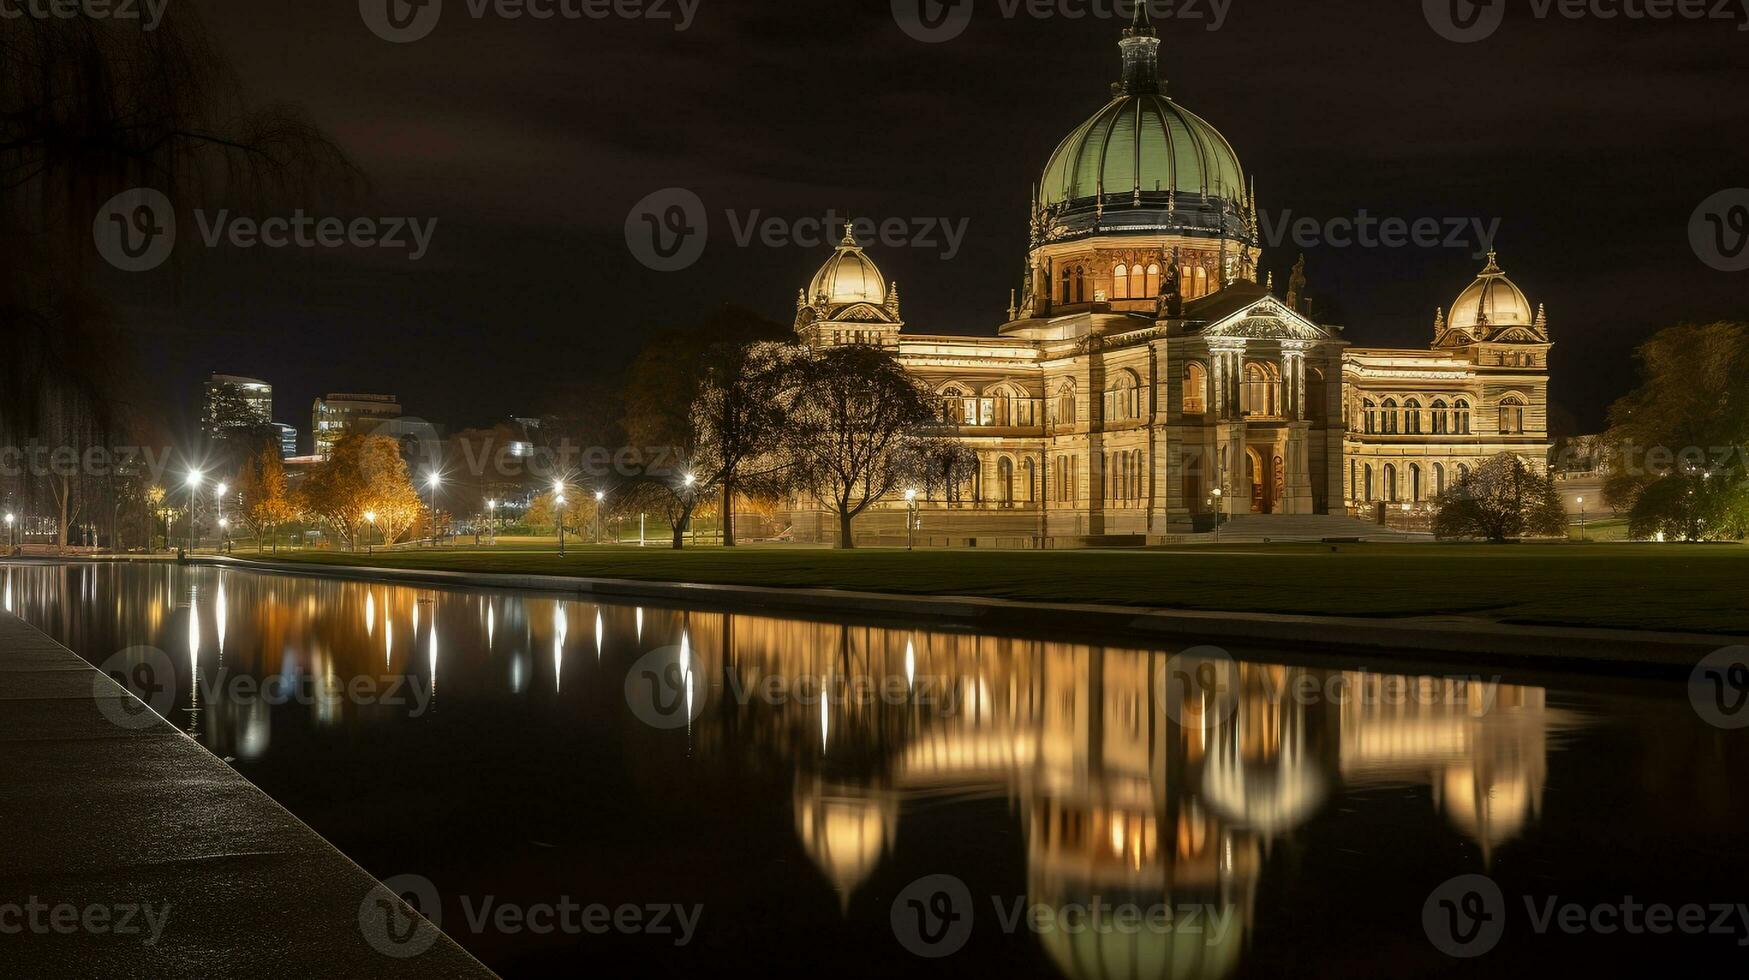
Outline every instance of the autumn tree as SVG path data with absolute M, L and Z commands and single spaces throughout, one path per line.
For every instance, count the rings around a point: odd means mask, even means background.
M 368 514 L 376 516 L 375 529 L 383 535 L 385 544 L 394 544 L 412 528 L 421 514 L 421 503 L 399 451 L 399 444 L 390 437 L 353 433 L 342 437 L 334 446 L 328 458 L 314 468 L 299 489 L 300 509 L 328 523 L 338 536 L 346 540 L 349 548 L 356 551 L 357 535 L 366 528 Z
M 272 446 L 263 446 L 253 459 L 246 461 L 239 472 L 237 491 L 242 502 L 241 518 L 257 537 L 258 550 L 264 550 L 264 540 L 271 535 L 276 552 L 278 548 L 278 527 L 297 518 L 298 509 L 289 490 L 279 450 Z
M 1553 480 L 1534 471 L 1520 456 L 1503 452 L 1475 469 L 1461 475 L 1456 484 L 1438 498 L 1439 509 L 1434 522 L 1434 533 L 1441 538 L 1484 538 L 1493 542 L 1503 542 L 1527 535 L 1558 536 L 1566 534 L 1566 516 Z
M 1612 507 L 1629 515 L 1629 535 L 1643 539 L 1659 534 L 1677 540 L 1742 539 L 1749 528 L 1749 401 L 1749 324 L 1720 322 L 1709 325 L 1681 325 L 1660 331 L 1637 350 L 1643 383 L 1611 406 L 1605 498 Z
M 839 517 L 839 548 L 854 548 L 853 521 L 877 502 L 894 498 L 910 487 L 921 489 L 938 474 L 964 468 L 967 449 L 932 432 L 940 424 L 935 400 L 888 352 L 856 344 L 810 352 L 796 367 L 795 393 L 790 403 L 785 442 L 798 484 L 811 492 L 823 508 Z

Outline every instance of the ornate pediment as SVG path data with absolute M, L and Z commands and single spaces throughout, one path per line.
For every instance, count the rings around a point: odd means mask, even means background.
M 856 303 L 831 313 L 827 319 L 834 323 L 863 323 L 890 324 L 896 321 L 887 309 L 866 303 Z
M 1541 343 L 1546 342 L 1546 337 L 1539 336 L 1532 330 L 1521 328 L 1511 328 L 1503 331 L 1491 338 L 1491 342 L 1524 343 Z
M 1292 310 L 1274 297 L 1265 297 L 1208 325 L 1199 332 L 1203 337 L 1225 337 L 1267 340 L 1295 340 L 1320 341 L 1334 339 L 1330 331 Z

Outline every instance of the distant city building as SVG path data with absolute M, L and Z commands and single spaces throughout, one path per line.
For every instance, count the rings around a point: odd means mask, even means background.
M 403 414 L 397 397 L 390 395 L 345 393 L 338 393 L 319 398 L 314 402 L 312 412 L 312 448 L 315 456 L 328 457 L 336 441 L 365 422 L 379 422 L 398 418 Z
M 289 459 L 297 456 L 299 431 L 294 427 L 283 423 L 273 423 L 273 427 L 277 431 L 282 459 Z
M 218 393 L 227 388 L 235 388 L 261 423 L 271 423 L 273 414 L 273 386 L 258 379 L 219 374 L 213 374 L 205 384 L 205 393 L 202 416 L 202 429 L 209 437 L 216 434 L 217 424 L 216 414 Z

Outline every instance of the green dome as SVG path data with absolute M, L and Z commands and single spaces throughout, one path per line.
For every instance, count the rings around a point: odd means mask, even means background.
M 1152 203 L 1175 192 L 1182 208 L 1194 207 L 1199 198 L 1211 205 L 1218 199 L 1236 204 L 1246 199 L 1244 172 L 1230 144 L 1213 126 L 1160 93 L 1122 94 L 1077 128 L 1056 149 L 1045 168 L 1040 188 L 1040 204 L 1049 207 L 1090 202 L 1101 197 L 1118 209 L 1146 195 Z

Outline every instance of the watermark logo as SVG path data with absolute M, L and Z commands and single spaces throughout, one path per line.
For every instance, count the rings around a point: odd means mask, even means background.
M 634 716 L 652 728 L 667 730 L 684 728 L 696 721 L 703 711 L 706 694 L 688 646 L 659 647 L 638 658 L 628 671 L 624 684 L 625 699 Z
M 1749 270 L 1749 188 L 1731 188 L 1712 195 L 1698 207 L 1691 218 L 1689 229 L 1690 243 L 1698 257 L 1711 268 L 1724 272 L 1738 272 Z
M 894 19 L 904 33 L 915 40 L 932 44 L 948 42 L 961 36 L 969 26 L 973 15 L 973 0 L 892 0 L 891 6 Z
M 1176 724 L 1195 727 L 1208 727 L 1230 720 L 1238 705 L 1239 674 L 1237 664 L 1224 649 L 1212 645 L 1186 649 L 1169 657 L 1159 679 L 1163 709 L 1167 718 Z
M 1702 719 L 1718 728 L 1730 730 L 1749 727 L 1749 646 L 1733 646 L 1718 650 L 1701 660 L 1691 675 L 1689 690 L 1691 703 Z
M 1422 0 L 1423 11 L 1429 25 L 1442 37 L 1452 42 L 1465 44 L 1479 42 L 1492 36 L 1505 21 L 1505 0 Z
M 151 188 L 135 188 L 123 192 L 110 199 L 99 211 L 93 226 L 94 241 L 101 256 L 114 267 L 127 272 L 146 272 L 158 268 L 171 256 L 176 241 L 177 227 L 174 208 L 166 195 Z
M 107 719 L 119 727 L 138 731 L 159 723 L 175 704 L 177 677 L 175 667 L 169 655 L 156 647 L 134 646 L 108 657 L 99 668 L 103 676 L 93 679 L 93 693 L 98 710 Z M 113 688 L 105 682 L 105 677 L 122 686 L 133 698 L 117 698 Z
M 924 958 L 941 958 L 953 955 L 963 948 L 970 939 L 974 922 L 973 898 L 964 882 L 952 875 L 938 874 L 916 879 L 896 896 L 890 909 L 890 921 L 895 937 L 910 952 Z
M 652 193 L 637 203 L 628 215 L 625 226 L 625 238 L 631 254 L 648 268 L 658 272 L 675 272 L 691 267 L 702 255 L 709 238 L 709 221 L 705 206 L 697 194 L 685 188 L 668 188 Z
M 360 14 L 368 28 L 380 38 L 391 43 L 404 44 L 422 40 L 434 31 L 442 16 L 443 0 L 359 0 Z
M 358 920 L 362 934 L 371 947 L 384 955 L 399 959 L 414 958 L 430 949 L 437 941 L 442 920 L 440 896 L 434 883 L 422 876 L 409 874 L 388 878 L 369 892 L 361 903 Z
M 89 20 L 138 21 L 143 32 L 155 31 L 162 21 L 170 0 L 0 0 L 0 21 L 16 20 L 27 17 L 38 20 L 83 18 Z
M 509 21 L 530 20 L 541 22 L 621 19 L 671 23 L 676 33 L 690 30 L 702 0 L 465 0 L 466 16 L 476 21 L 492 18 Z M 433 32 L 442 16 L 443 0 L 359 0 L 360 15 L 367 27 L 380 38 L 391 43 L 404 44 L 422 40 Z
M 1308 216 L 1296 217 L 1291 209 L 1275 213 L 1264 211 L 1259 214 L 1260 231 L 1267 248 L 1276 249 L 1289 245 L 1305 250 L 1319 247 L 1340 248 L 1358 247 L 1370 249 L 1386 248 L 1467 249 L 1475 260 L 1484 258 L 1493 250 L 1502 222 L 1500 218 L 1484 219 L 1476 216 L 1420 217 L 1378 216 L 1363 208 L 1352 216 L 1343 216 L 1322 220 Z
M 52 904 L 32 895 L 24 903 L 0 903 L 0 936 L 15 936 L 27 933 L 37 935 L 143 936 L 142 946 L 155 947 L 163 933 L 171 910 L 171 904 L 155 905 L 136 903 L 97 904 L 81 906 L 68 903 Z
M 1506 916 L 1505 900 L 1499 886 L 1486 875 L 1470 874 L 1452 878 L 1435 889 L 1425 901 L 1422 912 L 1423 926 L 1430 941 L 1443 953 L 1458 958 L 1472 958 L 1486 954 L 1498 944 L 1504 933 Z

